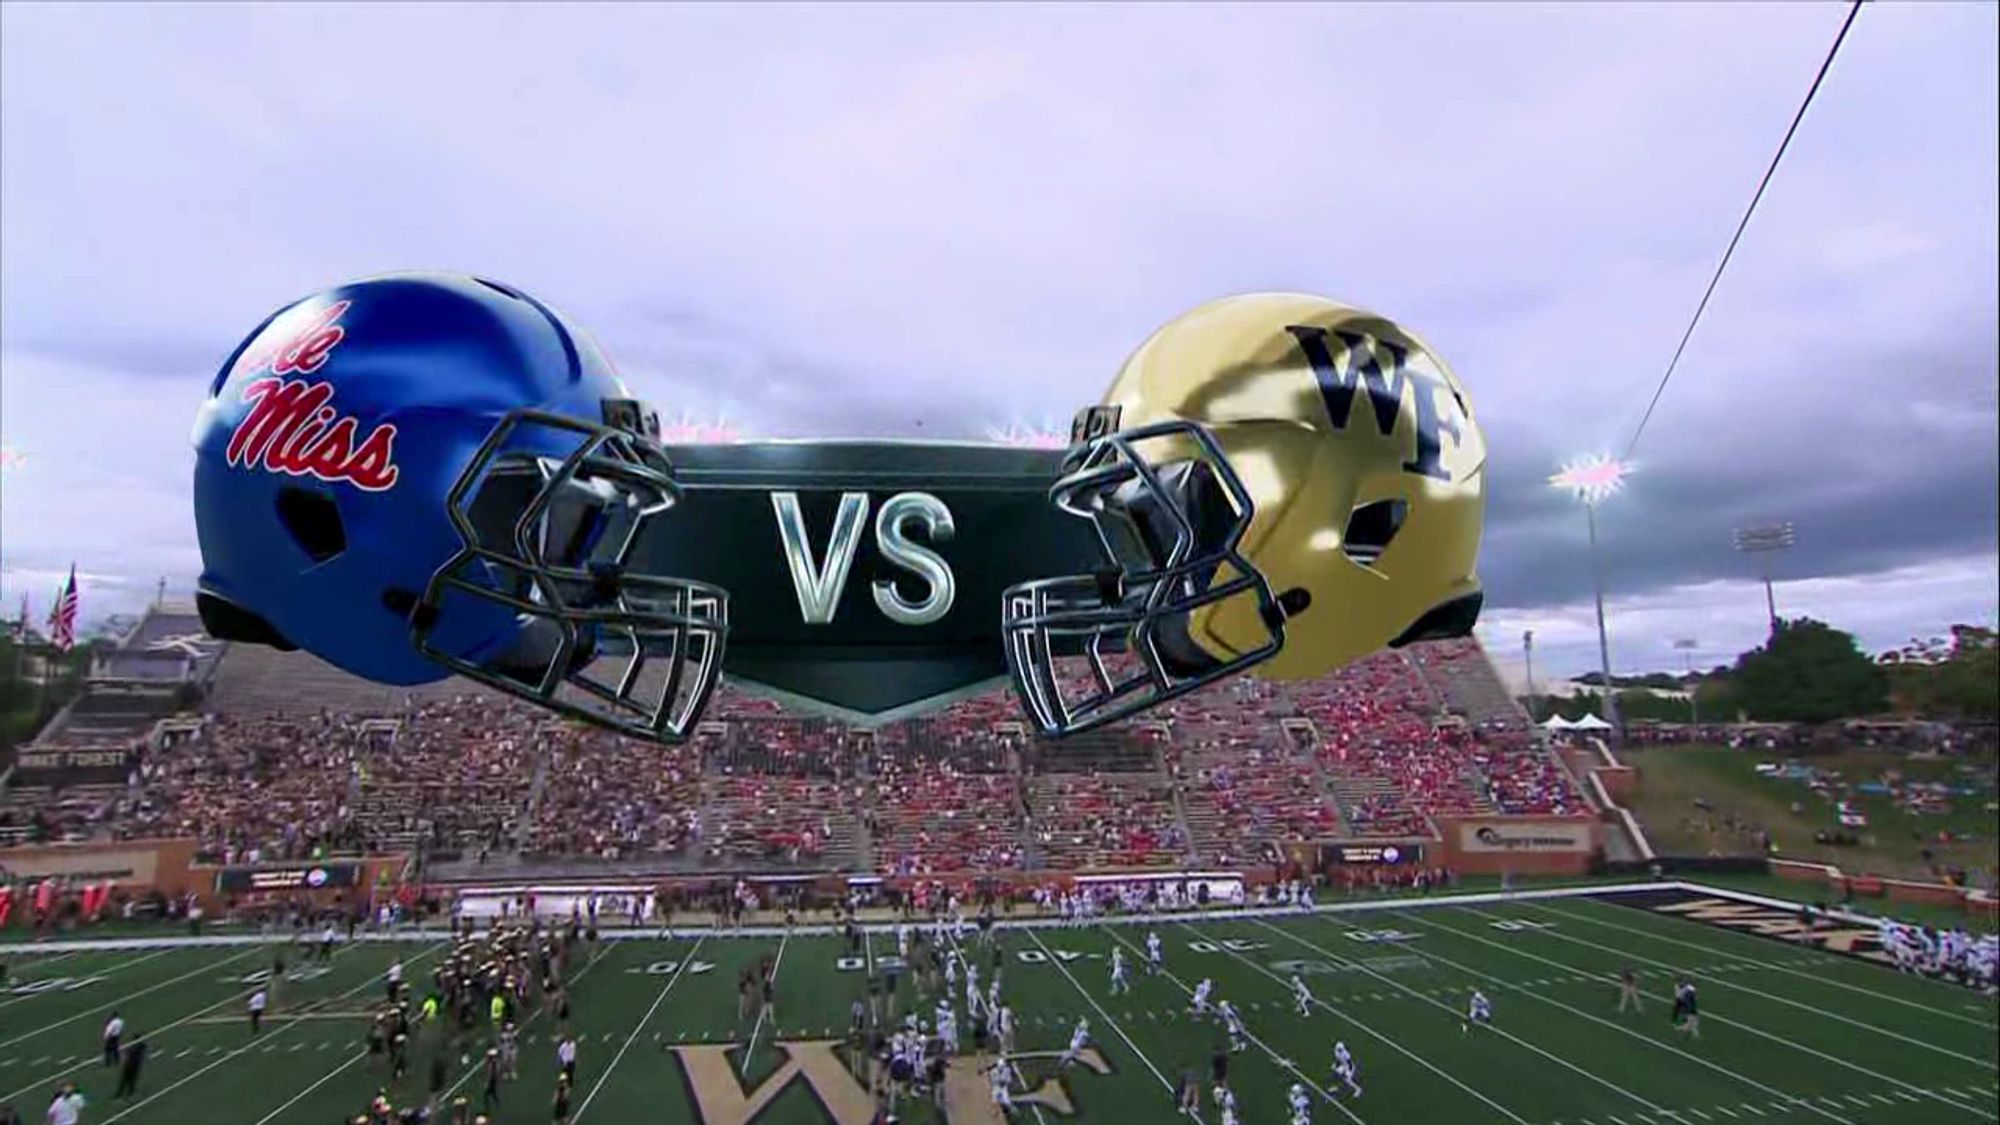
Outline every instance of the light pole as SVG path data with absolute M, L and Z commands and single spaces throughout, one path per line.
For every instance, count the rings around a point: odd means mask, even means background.
M 1759 555 L 1759 572 L 1766 589 L 1768 618 L 1771 631 L 1775 632 L 1778 622 L 1768 555 L 1790 549 L 1795 545 L 1794 526 L 1789 520 L 1778 523 L 1735 529 L 1733 536 L 1734 549 L 1741 553 Z
M 1586 511 L 1600 657 L 1605 721 L 1611 725 L 1613 743 L 1622 743 L 1622 721 L 1619 714 L 1608 652 L 1608 633 L 1605 621 L 1602 568 L 1598 550 L 1595 513 L 1599 504 L 1620 489 L 1630 469 L 1625 463 L 1603 456 L 1574 460 L 1548 479 L 1551 486 L 1567 491 L 1584 504 Z
M 1533 644 L 1534 632 L 1530 629 L 1523 632 L 1523 643 L 1526 666 L 1527 694 L 1527 711 L 1532 725 L 1539 723 L 1535 707 L 1535 693 L 1533 669 Z
M 1692 681 L 1692 652 L 1697 649 L 1699 642 L 1692 638 L 1678 638 L 1673 641 L 1673 648 L 1683 653 L 1685 677 L 1686 681 Z M 1699 726 L 1698 699 L 1698 683 L 1689 682 L 1688 691 L 1691 713 L 1691 725 Z

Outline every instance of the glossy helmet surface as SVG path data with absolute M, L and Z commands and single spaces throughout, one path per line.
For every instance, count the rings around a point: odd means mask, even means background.
M 218 638 L 306 650 L 347 671 L 386 684 L 413 685 L 458 674 L 548 707 L 643 737 L 674 740 L 691 730 L 720 672 L 728 599 L 721 589 L 675 578 L 630 573 L 625 566 L 640 533 L 671 510 L 679 493 L 657 439 L 657 420 L 632 400 L 595 343 L 555 310 L 510 286 L 458 274 L 397 274 L 352 282 L 286 305 L 241 342 L 212 382 L 194 425 L 196 519 L 204 566 L 197 599 L 206 628 Z
M 1391 320 L 1323 298 L 1287 292 L 1228 297 L 1196 308 L 1157 331 L 1128 359 L 1100 403 L 1079 413 L 1052 501 L 1065 512 L 1094 522 L 1105 564 L 1095 573 L 1048 578 L 1015 586 L 1004 595 L 1003 624 L 1010 670 L 1023 706 L 1045 735 L 1061 736 L 1104 724 L 1242 672 L 1286 680 L 1317 677 L 1380 648 L 1469 633 L 1483 598 L 1475 569 L 1483 524 L 1485 445 L 1463 385 L 1426 344 Z

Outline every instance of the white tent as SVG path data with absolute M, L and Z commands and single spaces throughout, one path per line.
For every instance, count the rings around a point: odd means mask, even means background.
M 1560 731 L 1574 729 L 1575 724 L 1558 714 L 1552 716 L 1541 724 L 1541 728 L 1545 730 Z
M 1593 714 L 1588 714 L 1570 724 L 1571 729 L 1595 731 L 1611 730 L 1611 724 Z

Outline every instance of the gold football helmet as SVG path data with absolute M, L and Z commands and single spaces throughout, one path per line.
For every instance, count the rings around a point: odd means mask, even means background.
M 1054 737 L 1090 729 L 1255 667 L 1260 676 L 1283 680 L 1317 677 L 1382 647 L 1469 634 L 1483 599 L 1475 569 L 1483 521 L 1484 442 L 1462 384 L 1425 343 L 1390 319 L 1315 296 L 1265 292 L 1224 298 L 1194 309 L 1154 333 L 1127 360 L 1100 404 L 1080 412 L 1052 503 L 1095 524 L 1107 566 L 1093 574 L 1046 578 L 1011 587 L 1004 596 L 1003 622 L 1011 674 L 1023 704 L 1044 734 Z

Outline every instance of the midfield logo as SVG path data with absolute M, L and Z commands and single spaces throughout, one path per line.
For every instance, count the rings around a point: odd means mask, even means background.
M 841 1063 L 841 1043 L 831 1040 L 776 1043 L 786 1061 L 751 1088 L 745 1085 L 732 1058 L 741 1048 L 740 1044 L 688 1045 L 671 1048 L 694 1097 L 700 1125 L 754 1125 L 793 1085 L 803 1083 L 819 1108 L 823 1125 L 867 1125 L 874 1120 L 874 1102 L 865 1085 Z M 1000 1125 L 1009 1119 L 991 1101 L 986 1069 L 991 1059 L 955 1058 L 949 1063 L 944 1092 L 946 1125 Z M 1062 1077 L 1044 1077 L 1034 1089 L 1012 1095 L 1017 1107 L 1038 1107 L 1058 1117 L 1074 1117 L 1078 1106 Z M 1068 1075 L 1109 1075 L 1112 1069 L 1095 1048 L 1086 1048 Z M 1024 1052 L 1012 1058 L 1031 1072 L 1059 1057 L 1059 1052 Z

